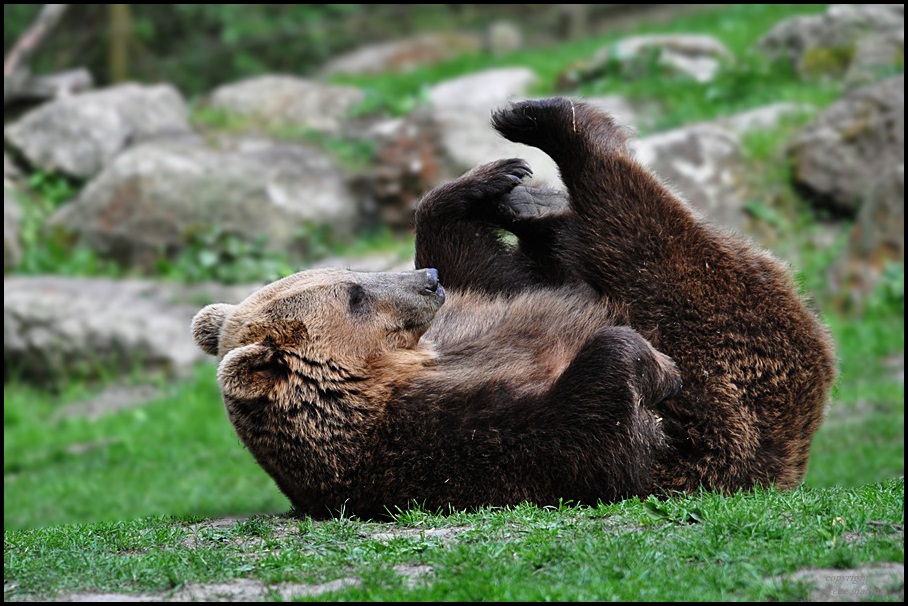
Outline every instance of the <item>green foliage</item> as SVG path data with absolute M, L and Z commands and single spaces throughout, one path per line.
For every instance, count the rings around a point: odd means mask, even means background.
M 365 99 L 358 107 L 354 108 L 353 115 L 357 117 L 374 115 L 405 116 L 420 108 L 428 105 L 428 98 L 429 86 L 423 84 L 414 91 L 409 91 L 399 94 L 392 92 L 383 91 L 379 85 L 366 85 L 362 88 L 365 94 Z
M 100 258 L 88 248 L 73 242 L 59 231 L 48 229 L 44 224 L 60 206 L 74 198 L 81 184 L 55 173 L 47 173 L 38 171 L 28 178 L 28 190 L 24 193 L 16 193 L 22 212 L 20 231 L 23 255 L 22 259 L 16 268 L 16 272 L 24 274 L 45 274 L 106 276 L 113 277 L 123 275 L 124 271 L 111 262 Z
M 884 267 L 879 282 L 869 297 L 868 306 L 872 309 L 892 309 L 899 313 L 904 313 L 904 262 L 898 263 L 890 261 Z
M 75 197 L 76 189 L 72 182 L 65 177 L 55 173 L 49 173 L 38 171 L 30 175 L 28 179 L 28 185 L 30 189 L 40 200 L 44 204 L 51 210 L 58 208 L 64 203 Z
M 217 139 L 219 135 L 261 134 L 279 141 L 285 141 L 310 145 L 323 150 L 335 158 L 346 170 L 354 172 L 369 166 L 374 157 L 376 149 L 375 143 L 365 139 L 326 134 L 301 125 L 284 124 L 264 121 L 258 121 L 223 110 L 200 105 L 193 109 L 190 119 L 194 125 L 211 139 Z
M 841 83 L 828 82 L 804 83 L 783 63 L 773 63 L 755 55 L 748 55 L 723 68 L 711 82 L 699 83 L 680 75 L 634 80 L 630 80 L 612 72 L 581 87 L 580 92 L 587 95 L 621 94 L 642 102 L 659 101 L 659 110 L 650 128 L 659 131 L 696 121 L 706 121 L 779 102 L 805 103 L 823 107 L 839 97 L 842 91 Z
M 295 272 L 294 267 L 288 255 L 267 249 L 267 238 L 263 237 L 251 242 L 217 227 L 206 231 L 190 235 L 183 249 L 172 259 L 163 258 L 158 261 L 157 272 L 164 277 L 191 283 L 195 282 L 214 281 L 230 284 L 272 281 Z
M 113 412 L 93 421 L 80 414 L 62 414 L 65 407 L 93 401 L 104 391 L 105 383 L 88 385 L 82 382 L 61 383 L 56 394 L 14 381 L 4 384 L 4 527 L 9 529 L 60 523 L 121 520 L 163 512 L 200 515 L 225 515 L 233 513 L 276 512 L 287 509 L 287 501 L 238 442 L 220 402 L 214 366 L 204 365 L 187 381 L 174 382 L 137 375 L 132 381 L 157 385 L 162 393 L 146 404 Z
M 854 58 L 856 50 L 854 46 L 847 47 L 817 47 L 806 49 L 801 60 L 801 68 L 805 74 L 810 76 L 827 75 L 843 75 Z

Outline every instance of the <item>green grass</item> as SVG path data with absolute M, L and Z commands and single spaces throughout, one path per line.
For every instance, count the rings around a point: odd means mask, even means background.
M 90 420 L 80 416 L 69 417 L 56 415 L 64 406 L 91 398 L 93 390 L 73 384 L 58 395 L 12 382 L 4 385 L 4 529 L 64 523 L 119 520 L 160 513 L 211 515 L 283 511 L 288 503 L 239 444 L 221 404 L 212 366 L 202 366 L 191 381 L 161 384 L 162 394 L 153 403 Z
M 825 424 L 815 437 L 806 482 L 813 486 L 854 486 L 869 481 L 904 475 L 904 383 L 894 377 L 894 371 L 886 367 L 885 360 L 904 354 L 904 321 L 902 313 L 871 308 L 860 318 L 829 317 L 840 359 L 840 375 Z
M 857 489 L 802 489 L 785 493 L 769 490 L 723 498 L 709 493 L 659 501 L 654 499 L 594 507 L 538 508 L 530 505 L 447 515 L 410 511 L 385 524 L 344 518 L 324 523 L 265 515 L 212 527 L 199 518 L 148 518 L 134 521 L 5 532 L 4 554 L 6 599 L 82 590 L 174 595 L 186 586 L 251 577 L 279 591 L 284 583 L 320 584 L 343 578 L 354 584 L 319 597 L 330 600 L 467 600 L 471 601 L 586 600 L 796 600 L 808 597 L 805 585 L 784 580 L 788 574 L 806 567 L 847 569 L 873 562 L 903 561 L 904 481 L 894 480 Z M 422 576 L 414 578 L 398 573 L 400 565 L 418 566 Z

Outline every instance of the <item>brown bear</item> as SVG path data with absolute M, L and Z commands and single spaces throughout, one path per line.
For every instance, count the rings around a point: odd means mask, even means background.
M 209 305 L 193 319 L 193 334 L 201 349 L 222 357 L 217 376 L 235 432 L 300 513 L 321 516 L 342 511 L 372 517 L 417 503 L 431 509 L 571 501 L 591 504 L 670 490 L 716 489 L 725 492 L 761 485 L 796 486 L 805 473 L 811 438 L 821 422 L 834 371 L 833 347 L 826 331 L 800 299 L 787 269 L 770 255 L 699 220 L 684 203 L 629 155 L 622 131 L 609 116 L 579 102 L 560 98 L 516 104 L 493 115 L 493 124 L 507 139 L 539 147 L 557 161 L 569 195 L 524 187 L 530 168 L 519 158 L 484 165 L 426 195 L 416 214 L 416 272 L 370 274 L 331 269 L 302 272 L 271 284 L 238 305 Z M 516 235 L 516 245 L 501 237 L 504 231 Z

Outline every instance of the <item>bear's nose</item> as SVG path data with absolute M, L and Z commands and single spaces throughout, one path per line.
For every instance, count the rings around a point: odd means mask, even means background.
M 426 282 L 423 288 L 425 293 L 429 294 L 437 292 L 439 287 L 438 275 L 438 271 L 433 268 L 429 268 L 425 270 L 426 274 Z

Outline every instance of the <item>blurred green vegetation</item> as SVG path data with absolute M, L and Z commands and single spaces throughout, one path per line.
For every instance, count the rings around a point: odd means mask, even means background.
M 801 80 L 785 64 L 771 64 L 751 50 L 754 43 L 777 22 L 793 15 L 820 12 L 827 5 L 730 5 L 681 15 L 665 23 L 640 23 L 627 30 L 535 47 L 500 56 L 483 53 L 465 55 L 443 63 L 400 74 L 338 77 L 334 80 L 358 85 L 367 93 L 366 101 L 354 112 L 359 115 L 402 115 L 425 103 L 428 86 L 446 79 L 493 67 L 523 65 L 538 73 L 537 94 L 561 93 L 586 95 L 619 94 L 647 109 L 639 131 L 643 133 L 727 115 L 785 100 L 821 109 L 841 95 L 843 84 L 836 79 Z M 151 22 L 170 14 L 167 28 L 197 28 L 196 34 L 220 37 L 224 45 L 237 44 L 237 54 L 252 53 L 262 62 L 248 73 L 282 69 L 256 46 L 246 48 L 239 42 L 256 32 L 264 38 L 271 29 L 331 22 L 346 26 L 362 18 L 393 19 L 399 23 L 386 33 L 416 31 L 444 21 L 450 28 L 461 20 L 474 26 L 514 9 L 460 9 L 455 20 L 443 21 L 444 10 L 427 5 L 412 5 L 406 20 L 396 13 L 401 4 L 380 8 L 363 5 L 134 5 L 136 23 L 147 9 Z M 571 67 L 592 57 L 596 51 L 632 33 L 703 32 L 721 39 L 735 55 L 713 82 L 702 84 L 685 77 L 654 71 L 630 80 L 615 72 L 589 81 L 576 90 L 558 91 L 557 83 Z M 62 232 L 42 229 L 45 221 L 59 205 L 78 193 L 81 185 L 58 175 L 38 173 L 31 178 L 23 223 L 23 259 L 17 273 L 120 276 L 137 274 L 135 269 L 120 267 L 84 247 Z M 215 230 L 202 234 L 187 234 L 188 245 L 179 255 L 160 257 L 156 274 L 173 280 L 238 282 L 272 278 L 299 265 L 289 255 L 266 250 L 261 242 L 247 242 Z M 193 102 L 192 123 L 206 137 L 254 132 L 277 139 L 319 146 L 335 157 L 348 172 L 366 171 L 375 154 L 375 144 L 359 138 L 319 134 L 308 129 L 262 124 Z M 772 190 L 787 187 L 787 159 L 767 155 L 804 124 L 806 120 L 752 136 L 746 144 L 764 146 L 762 163 L 751 174 L 760 176 L 748 209 L 766 221 L 779 221 L 786 212 L 789 232 L 814 220 L 791 192 L 776 197 Z M 301 240 L 307 250 L 304 261 L 310 262 L 348 252 L 318 230 L 301 228 Z M 197 49 L 206 45 L 150 26 L 141 30 L 165 46 L 158 54 L 193 60 L 176 52 L 184 44 Z M 7 45 L 36 12 L 35 5 L 5 5 Z M 196 75 L 207 78 L 219 78 L 216 85 L 244 75 L 225 60 L 214 60 Z M 371 241 L 387 249 L 389 237 L 406 246 L 411 234 L 375 236 L 371 227 L 354 246 L 365 253 Z M 65 19 L 76 19 L 82 10 L 95 11 L 106 5 L 72 6 Z M 281 57 L 310 56 L 291 46 L 279 45 Z M 180 82 L 180 71 L 167 69 L 167 80 Z M 317 43 L 302 36 L 296 43 Z M 520 7 L 525 5 L 494 5 L 500 7 Z M 790 246 L 801 245 L 789 238 Z
M 426 93 L 431 86 L 448 79 L 495 67 L 527 66 L 539 76 L 534 94 L 621 95 L 656 107 L 656 121 L 639 129 L 643 133 L 734 113 L 772 103 L 785 101 L 826 105 L 842 93 L 842 83 L 834 79 L 818 79 L 808 82 L 800 80 L 785 62 L 770 62 L 752 50 L 756 42 L 778 22 L 793 16 L 822 12 L 829 5 L 759 5 L 735 4 L 716 9 L 682 14 L 664 23 L 641 21 L 631 28 L 537 48 L 528 48 L 497 57 L 481 54 L 468 54 L 438 65 L 421 67 L 405 73 L 370 76 L 336 76 L 334 81 L 360 86 L 368 95 L 362 111 L 383 112 L 400 116 L 426 102 Z M 616 71 L 582 84 L 576 89 L 559 89 L 559 83 L 565 74 L 594 56 L 596 52 L 629 35 L 662 33 L 702 33 L 714 36 L 726 45 L 734 57 L 711 83 L 699 83 L 681 75 L 668 75 L 656 70 L 648 71 L 644 77 L 628 78 Z
M 492 20 L 502 17 L 516 20 L 535 30 L 549 29 L 558 16 L 558 5 L 330 4 L 140 4 L 118 5 L 71 5 L 61 21 L 34 59 L 35 74 L 83 66 L 88 67 L 102 86 L 123 78 L 144 81 L 167 80 L 189 95 L 205 92 L 220 84 L 264 72 L 275 72 L 308 75 L 317 71 L 327 59 L 358 46 L 437 29 L 463 29 L 479 31 Z M 38 14 L 41 4 L 4 4 L 4 50 L 8 50 Z M 114 39 L 119 37 L 126 54 L 127 74 L 114 74 Z

